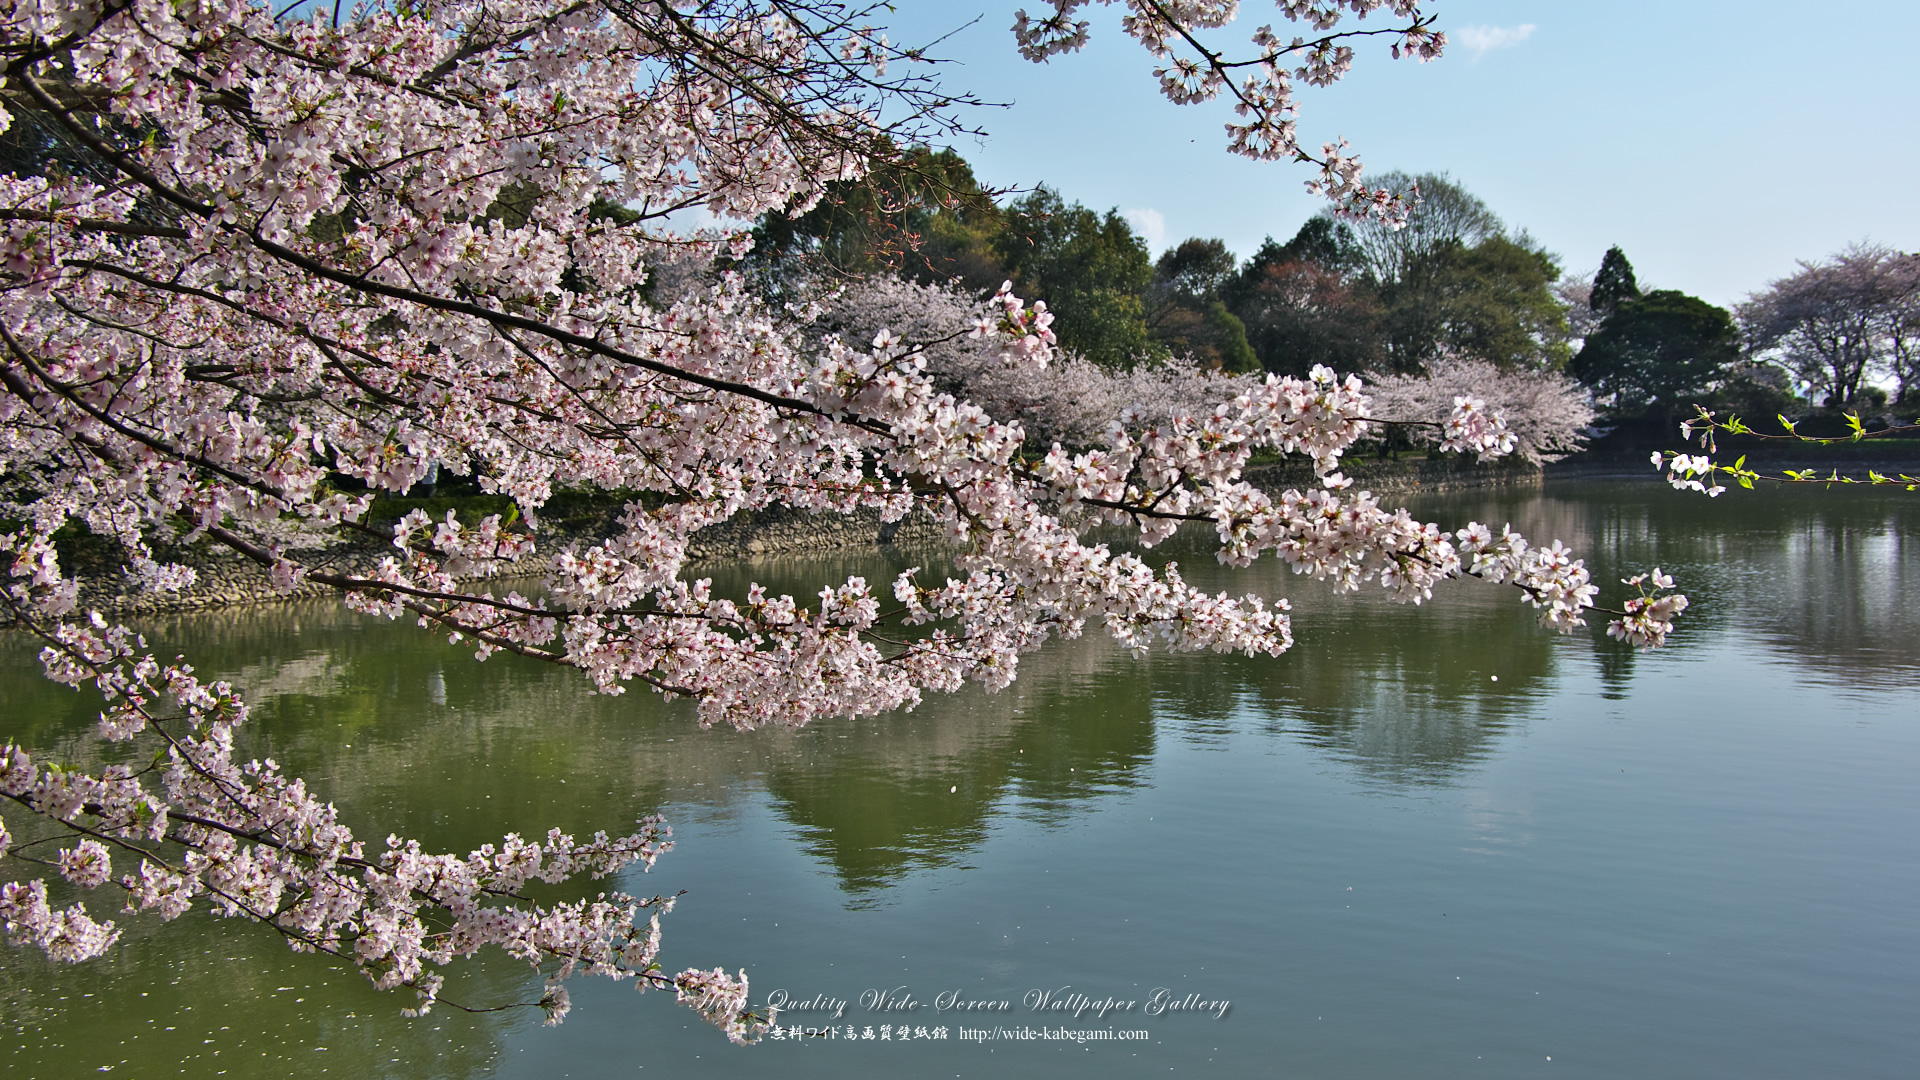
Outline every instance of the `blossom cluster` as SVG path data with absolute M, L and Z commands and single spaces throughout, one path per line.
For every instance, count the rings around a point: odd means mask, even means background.
M 1646 648 L 1658 647 L 1664 643 L 1674 621 L 1690 604 L 1685 595 L 1670 592 L 1674 586 L 1674 580 L 1656 567 L 1652 572 L 1623 579 L 1622 583 L 1637 589 L 1640 594 L 1624 602 L 1625 615 L 1609 624 L 1608 631 L 1609 637 Z
M 1650 463 L 1666 472 L 1667 482 L 1677 490 L 1701 492 L 1715 498 L 1726 491 L 1725 486 L 1711 482 L 1719 468 L 1709 456 L 1657 451 L 1651 454 Z M 1691 431 L 1683 426 L 1683 433 L 1690 435 Z
M 534 904 L 521 898 L 527 882 L 607 877 L 636 862 L 647 868 L 672 845 L 659 818 L 642 819 L 638 832 L 615 838 L 601 832 L 582 842 L 555 829 L 533 843 L 513 834 L 462 857 L 427 853 L 418 842 L 391 836 L 371 853 L 299 779 L 286 776 L 272 759 L 237 761 L 233 733 L 246 719 L 246 707 L 231 685 L 201 680 L 186 663 L 159 663 L 138 637 L 97 617 L 86 624 L 58 626 L 40 657 L 51 679 L 94 689 L 105 701 L 100 733 L 115 742 L 144 736 L 161 748 L 158 766 L 139 770 L 113 764 L 95 772 L 36 762 L 26 748 L 11 741 L 0 748 L 0 795 L 85 838 L 59 849 L 50 861 L 67 881 L 83 889 L 116 888 L 128 912 L 149 911 L 171 921 L 204 898 L 215 914 L 272 923 L 296 949 L 345 957 L 361 967 L 378 987 L 414 987 L 420 1013 L 432 1007 L 442 980 L 432 969 L 490 946 L 552 971 L 544 1004 L 553 1023 L 566 1012 L 560 981 L 577 970 L 665 987 L 701 973 L 668 978 L 658 972 L 659 918 L 672 901 L 606 892 L 586 901 Z M 76 962 L 100 954 L 118 938 L 116 926 L 90 918 L 83 902 L 54 910 L 41 881 L 8 883 L 0 893 L 0 918 L 12 943 L 37 947 L 54 959 Z M 750 1022 L 721 1012 L 729 998 L 701 1009 L 724 1028 Z M 114 875 L 114 852 L 136 868 Z
M 1318 175 L 1307 183 L 1308 191 L 1332 200 L 1338 213 L 1404 225 L 1417 193 L 1372 188 L 1361 182 L 1362 167 L 1343 139 L 1324 144 L 1318 157 L 1301 147 L 1297 130 L 1297 86 L 1330 87 L 1350 72 L 1355 54 L 1350 40 L 1383 34 L 1390 39 L 1390 57 L 1430 61 L 1441 57 L 1447 42 L 1415 0 L 1275 0 L 1283 18 L 1309 28 L 1318 37 L 1284 36 L 1270 24 L 1259 26 L 1249 38 L 1257 53 L 1236 60 L 1205 42 L 1204 34 L 1229 24 L 1239 13 L 1239 0 L 1182 0 L 1176 3 L 1129 3 L 1120 25 L 1160 63 L 1153 71 L 1164 96 L 1177 104 L 1194 104 L 1230 95 L 1237 121 L 1226 124 L 1229 151 L 1258 160 L 1307 162 L 1318 166 Z M 1020 9 L 1012 28 L 1019 53 L 1034 63 L 1083 48 L 1089 39 L 1089 22 L 1073 17 L 1090 0 L 1047 0 L 1053 12 L 1038 20 Z M 1339 29 L 1349 13 L 1357 21 L 1383 9 L 1405 23 L 1389 30 Z

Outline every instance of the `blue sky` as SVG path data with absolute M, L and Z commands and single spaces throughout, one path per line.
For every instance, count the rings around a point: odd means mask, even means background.
M 1515 227 L 1525 227 L 1574 272 L 1594 270 L 1608 245 L 1621 244 L 1645 286 L 1677 288 L 1729 306 L 1795 268 L 1795 259 L 1818 259 L 1860 239 L 1920 249 L 1920 139 L 1914 110 L 1920 103 L 1920 4 L 1910 0 L 1831 0 L 1818 8 L 1768 0 L 1606 0 L 1590 3 L 1446 0 L 1426 5 L 1454 41 L 1443 59 L 1427 65 L 1389 59 L 1384 45 L 1364 45 L 1346 81 L 1302 97 L 1301 140 L 1312 147 L 1345 135 L 1371 171 L 1448 172 Z M 1305 167 L 1242 160 L 1224 151 L 1225 105 L 1176 106 L 1159 97 L 1148 54 L 1119 31 L 1115 10 L 1093 7 L 1089 48 L 1036 66 L 1017 57 L 1009 30 L 1018 3 L 993 0 L 903 1 L 891 25 L 895 44 L 924 42 L 982 16 L 938 47 L 944 84 L 1012 105 L 974 112 L 989 138 L 955 144 L 989 184 L 1026 187 L 1046 182 L 1072 201 L 1129 212 L 1159 248 L 1190 236 L 1219 237 L 1244 258 L 1269 234 L 1285 240 L 1321 203 L 1304 192 Z M 1226 30 L 1241 42 L 1261 22 L 1285 23 L 1269 2 L 1245 0 L 1240 20 Z

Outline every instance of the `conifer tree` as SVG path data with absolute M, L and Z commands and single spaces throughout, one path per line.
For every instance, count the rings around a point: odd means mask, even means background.
M 1641 294 L 1638 288 L 1633 268 L 1618 245 L 1608 248 L 1597 273 L 1589 297 L 1589 308 L 1602 320 L 1612 315 L 1622 302 L 1641 298 Z

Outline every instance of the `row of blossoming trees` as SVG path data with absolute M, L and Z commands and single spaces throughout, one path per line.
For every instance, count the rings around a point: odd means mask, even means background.
M 1031 447 L 1091 448 L 1105 445 L 1113 423 L 1167 425 L 1182 417 L 1204 416 L 1218 403 L 1259 389 L 1267 377 L 1220 371 L 1189 355 L 1115 369 L 1072 351 L 1058 350 L 1047 366 L 1008 365 L 998 344 L 969 333 L 980 316 L 980 305 L 960 287 L 919 284 L 881 273 L 848 285 L 827 285 L 805 312 L 810 330 L 865 342 L 883 330 L 918 344 L 926 375 L 940 388 L 983 407 L 991 416 L 1019 422 Z M 1442 351 L 1417 373 L 1371 376 L 1366 386 L 1372 415 L 1393 418 L 1399 423 L 1373 425 L 1376 441 L 1392 429 L 1399 437 L 1433 445 L 1446 441 L 1457 398 L 1476 398 L 1499 422 L 1512 444 L 1500 448 L 1535 464 L 1578 450 L 1595 415 L 1587 392 L 1559 372 L 1507 367 L 1475 357 Z
M 1043 187 L 1004 204 L 982 187 L 965 161 L 953 152 L 916 148 L 861 180 L 831 184 L 817 204 L 762 214 L 746 259 L 726 262 L 775 303 L 813 299 L 858 280 L 846 295 L 827 299 L 829 309 L 875 307 L 875 318 L 831 321 L 855 336 L 887 311 L 911 311 L 919 303 L 949 306 L 931 293 L 902 308 L 898 290 L 873 280 L 893 276 L 975 298 L 1007 280 L 1024 299 L 1048 303 L 1060 350 L 1129 382 L 1165 392 L 1164 383 L 1190 369 L 1304 376 L 1314 367 L 1435 378 L 1425 385 L 1442 416 L 1460 385 L 1486 385 L 1510 424 L 1553 437 L 1523 441 L 1523 452 L 1572 449 L 1593 418 L 1581 388 L 1564 375 L 1574 304 L 1555 289 L 1560 266 L 1523 231 L 1510 232 L 1487 206 L 1445 175 L 1388 173 L 1382 181 L 1419 196 L 1401 220 L 1346 221 L 1329 212 L 1309 220 L 1285 245 L 1270 239 L 1243 263 L 1218 239 L 1189 238 L 1154 258 L 1117 209 L 1100 215 Z M 1077 385 L 1075 396 L 1106 400 L 1114 393 Z M 1399 382 L 1398 406 L 1421 387 Z M 1044 395 L 1037 385 L 1027 397 L 1035 409 Z M 1141 383 L 1140 367 L 1158 369 Z
M 738 1039 L 758 1031 L 743 975 L 658 966 L 660 900 L 618 893 L 536 904 L 523 885 L 616 874 L 665 850 L 662 823 L 586 837 L 513 835 L 464 855 L 354 836 L 319 790 L 236 749 L 244 696 L 79 604 L 54 536 L 77 527 L 118 542 L 130 577 L 158 593 L 194 588 L 196 570 L 164 556 L 188 543 L 215 544 L 258 564 L 283 588 L 318 582 L 370 616 L 407 619 L 476 649 L 574 667 L 606 694 L 638 687 L 697 703 L 699 722 L 749 728 L 910 707 L 926 692 L 1007 684 L 1027 652 L 1094 626 L 1129 646 L 1277 655 L 1293 640 L 1285 600 L 1206 594 L 1135 556 L 1081 541 L 1086 523 L 1122 525 L 1150 545 L 1190 521 L 1214 530 L 1224 562 L 1276 556 L 1301 573 L 1415 602 L 1463 574 L 1513 583 L 1552 629 L 1575 628 L 1599 591 L 1569 551 L 1473 523 L 1451 532 L 1347 491 L 1339 459 L 1379 414 L 1360 381 L 1331 374 L 1219 385 L 1189 410 L 1045 419 L 1092 442 L 1030 455 L 1019 409 L 981 373 L 984 407 L 941 389 L 924 351 L 889 333 L 830 338 L 758 303 L 731 278 L 664 303 L 647 286 L 653 271 L 712 241 L 672 236 L 660 219 L 690 204 L 746 218 L 859 174 L 905 135 L 890 116 L 943 116 L 949 103 L 854 12 L 834 4 L 429 1 L 283 16 L 243 0 L 12 0 L 0 6 L 10 170 L 0 181 L 0 536 L 9 569 L 0 601 L 13 632 L 37 636 L 47 676 L 99 695 L 98 745 L 74 765 L 10 737 L 0 749 L 1 920 L 10 943 L 76 962 L 110 949 L 120 932 L 101 906 L 172 920 L 197 907 L 251 922 L 433 1004 L 444 964 L 498 948 L 546 972 L 549 1020 L 567 1012 L 564 978 L 584 971 L 671 990 Z M 1350 212 L 1396 212 L 1337 145 L 1308 155 L 1294 142 L 1291 85 L 1334 80 L 1352 59 L 1342 15 L 1392 14 L 1392 50 L 1428 57 L 1442 44 L 1415 3 L 1347 0 L 1281 6 L 1319 39 L 1255 33 L 1252 65 L 1182 48 L 1187 31 L 1230 18 L 1232 4 L 1139 5 L 1127 28 L 1165 61 L 1169 94 L 1237 96 L 1236 151 L 1317 162 L 1317 184 Z M 689 537 L 700 528 L 774 503 L 819 512 L 935 513 L 954 541 L 954 569 L 824 583 L 817 596 L 719 595 L 683 570 Z M 527 523 L 561 484 L 638 493 L 613 537 L 553 552 L 541 599 L 468 583 L 534 553 Z M 967 363 L 1027 374 L 1050 370 L 1050 315 L 1006 294 L 972 307 L 948 297 L 935 336 L 970 343 Z M 342 490 L 340 475 L 378 491 L 404 491 L 438 463 L 516 501 L 519 517 L 369 524 L 370 494 Z M 1684 603 L 1655 574 L 1616 613 L 1614 636 L 1657 644 Z M 1449 448 L 1493 454 L 1515 441 L 1479 400 L 1464 397 L 1432 425 Z M 1238 478 L 1254 450 L 1307 455 L 1325 483 L 1272 498 Z M 1084 31 L 1065 2 L 1051 19 L 1020 21 L 1019 45 L 1036 57 L 1076 46 Z M 373 541 L 388 555 L 364 574 L 308 559 L 325 538 Z

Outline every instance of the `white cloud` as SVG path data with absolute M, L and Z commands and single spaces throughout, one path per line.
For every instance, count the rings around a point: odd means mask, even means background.
M 1489 51 L 1516 46 L 1528 38 L 1536 28 L 1535 24 L 1523 24 L 1515 27 L 1479 26 L 1465 27 L 1447 32 L 1448 43 L 1461 46 L 1472 52 L 1472 59 L 1476 62 Z
M 1166 236 L 1166 220 L 1164 214 L 1156 209 L 1129 209 L 1121 212 L 1146 242 L 1150 254 L 1159 252 L 1164 248 Z

